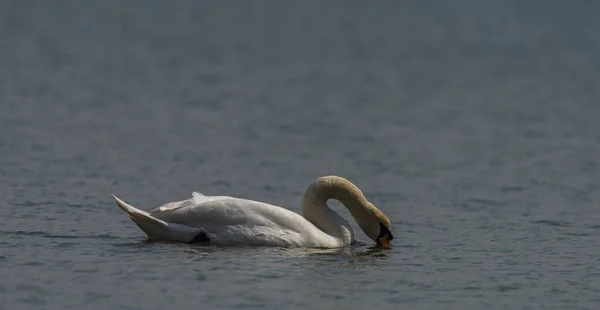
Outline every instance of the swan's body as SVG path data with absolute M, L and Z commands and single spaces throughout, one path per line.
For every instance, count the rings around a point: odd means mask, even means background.
M 327 206 L 326 201 L 331 198 L 338 200 L 347 207 L 365 233 L 379 244 L 383 242 L 382 246 L 389 247 L 389 242 L 393 237 L 389 231 L 390 227 L 389 219 L 367 200 L 357 187 L 345 179 L 333 176 L 319 178 L 309 187 L 304 196 L 301 215 L 286 209 L 266 203 L 246 199 L 224 196 L 205 196 L 195 192 L 190 199 L 165 204 L 149 212 L 142 211 L 113 196 L 118 204 L 151 240 L 174 241 L 190 243 L 195 242 L 204 242 L 216 245 L 252 245 L 324 248 L 336 248 L 345 246 L 354 242 L 354 234 L 348 222 Z

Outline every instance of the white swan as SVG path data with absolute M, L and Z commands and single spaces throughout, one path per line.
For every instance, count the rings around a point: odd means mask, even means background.
M 359 188 L 346 179 L 335 176 L 326 176 L 317 179 L 305 192 L 302 203 L 302 216 L 284 208 L 256 201 L 225 196 L 207 196 L 194 192 L 190 199 L 165 204 L 149 212 L 142 211 L 130 205 L 113 195 L 118 205 L 151 240 L 162 241 L 174 241 L 190 243 L 204 242 L 216 245 L 252 245 L 319 248 L 337 248 L 346 246 L 354 242 L 354 233 L 348 222 L 337 213 L 327 206 L 327 200 L 334 199 L 340 201 L 349 211 L 365 234 L 383 248 L 390 248 L 393 237 L 391 230 L 391 222 L 383 213 L 367 200 Z

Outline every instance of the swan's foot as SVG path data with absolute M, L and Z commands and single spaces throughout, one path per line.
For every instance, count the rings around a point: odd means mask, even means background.
M 188 244 L 207 243 L 209 246 L 210 244 L 210 239 L 207 233 L 205 232 L 201 232 L 195 236 Z

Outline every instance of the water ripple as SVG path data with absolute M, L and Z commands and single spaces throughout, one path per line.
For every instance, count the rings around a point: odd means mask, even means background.
M 0 231 L 0 234 L 20 236 L 39 236 L 44 238 L 61 239 L 88 239 L 109 240 L 118 240 L 123 238 L 107 234 L 93 235 L 71 235 L 53 234 L 41 231 L 23 231 L 17 230 L 19 231 Z

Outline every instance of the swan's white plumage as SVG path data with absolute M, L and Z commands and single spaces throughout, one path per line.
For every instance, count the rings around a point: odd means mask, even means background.
M 167 203 L 149 212 L 142 211 L 129 205 L 118 198 L 114 197 L 118 204 L 142 230 L 148 235 L 149 239 L 188 242 L 192 241 L 198 233 L 206 233 L 210 240 L 210 244 L 219 245 L 235 245 L 239 244 L 250 245 L 279 246 L 312 247 L 333 248 L 345 246 L 352 242 L 352 234 L 348 233 L 346 238 L 336 238 L 325 233 L 300 215 L 289 210 L 262 202 L 226 196 L 207 196 L 197 193 L 193 193 L 192 197 L 186 200 Z
M 328 248 L 337 248 L 351 244 L 354 240 L 354 234 L 350 225 L 345 219 L 327 206 L 327 199 L 337 199 L 348 209 L 358 225 L 366 235 L 380 245 L 387 248 L 392 247 L 389 241 L 393 239 L 391 232 L 391 222 L 383 213 L 367 200 L 359 188 L 346 179 L 335 176 L 326 176 L 317 179 L 307 189 L 302 200 L 302 215 L 280 207 L 257 201 L 226 196 L 205 196 L 195 191 L 189 199 L 167 203 L 149 212 L 140 210 L 113 196 L 120 207 L 150 239 L 157 240 L 189 242 L 200 242 L 207 241 L 216 245 L 250 245 Z

